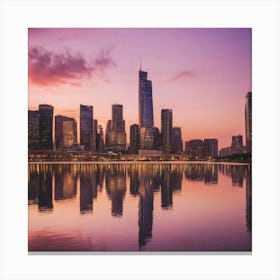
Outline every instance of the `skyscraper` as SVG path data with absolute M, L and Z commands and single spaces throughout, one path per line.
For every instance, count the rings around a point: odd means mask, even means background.
M 247 152 L 252 152 L 252 92 L 248 92 L 246 97 L 245 112 L 245 126 L 246 144 L 246 148 Z
M 147 78 L 148 73 L 144 71 L 143 72 L 140 67 L 139 74 L 139 87 L 138 91 L 139 103 L 139 119 L 140 141 L 140 148 L 144 150 L 149 150 L 153 149 L 153 131 L 152 129 L 154 125 L 153 109 L 152 90 L 152 82 L 149 80 Z
M 28 149 L 31 150 L 38 150 L 39 148 L 39 113 L 38 111 L 34 111 L 28 110 Z
M 206 157 L 214 158 L 218 156 L 218 140 L 216 139 L 204 139 L 205 147 L 205 153 Z
M 52 150 L 53 148 L 53 107 L 49 105 L 44 104 L 40 104 L 42 105 L 39 105 L 39 149 L 44 150 Z
M 56 149 L 68 148 L 72 148 L 77 145 L 77 124 L 75 119 L 64 116 L 58 115 L 56 116 L 55 117 L 55 145 Z
M 243 151 L 243 139 L 242 135 L 238 135 L 236 136 L 232 136 L 232 140 L 231 149 L 233 154 L 241 154 Z
M 171 140 L 172 146 L 172 151 L 175 153 L 181 152 L 183 150 L 183 146 L 182 137 L 181 128 L 179 127 L 173 127 L 172 130 L 172 135 L 171 133 L 172 142 Z
M 140 141 L 139 126 L 136 124 L 134 124 L 130 126 L 130 152 L 133 154 L 137 154 L 140 146 Z
M 92 150 L 93 136 L 93 108 L 92 106 L 80 105 L 80 144 L 83 145 L 84 145 L 86 151 L 90 151 Z
M 162 145 L 162 150 L 166 152 L 170 152 L 171 150 L 172 124 L 172 109 L 162 109 L 161 112 L 161 127 Z
M 118 152 L 119 151 L 125 151 L 126 149 L 126 137 L 125 126 L 125 122 L 123 119 L 123 105 L 118 104 L 114 104 L 113 106 L 112 104 L 112 120 L 109 120 L 107 124 L 106 133 L 106 146 L 107 150 L 110 150 Z

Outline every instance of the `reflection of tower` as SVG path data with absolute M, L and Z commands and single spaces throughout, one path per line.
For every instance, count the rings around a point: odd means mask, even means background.
M 246 177 L 246 217 L 247 227 L 247 231 L 250 232 L 252 231 L 252 183 L 251 172 L 249 172 L 249 173 Z
M 130 168 L 130 194 L 134 196 L 137 196 L 139 192 L 139 187 L 140 183 L 139 176 L 139 165 L 131 165 Z
M 88 169 L 88 166 L 83 166 L 81 167 L 80 176 L 80 210 L 81 214 L 89 212 L 92 212 L 93 208 L 93 191 L 92 180 L 91 175 Z
M 118 165 L 112 165 L 110 168 L 110 174 L 109 172 L 105 175 L 106 185 L 106 189 L 107 193 L 111 199 L 112 200 L 112 204 L 111 211 L 113 216 L 121 216 L 123 213 L 123 200 L 125 195 L 126 189 L 126 175 L 125 171 L 122 166 Z
M 181 170 L 176 166 L 172 166 L 171 168 L 170 177 L 170 183 L 172 191 L 181 191 L 182 185 L 183 175 Z
M 39 169 L 39 191 L 38 204 L 39 210 L 43 211 L 48 210 L 46 211 L 51 210 L 53 209 L 52 194 L 52 167 L 51 167 L 47 165 L 41 165 Z
M 64 165 L 63 167 L 59 165 L 55 165 L 54 168 L 54 175 L 55 179 L 54 181 L 55 185 L 54 190 L 54 196 L 55 200 L 59 200 L 64 199 L 75 197 L 77 193 L 77 177 L 75 169 L 74 171 L 74 166 L 70 165 Z
M 151 150 L 153 147 L 153 131 L 152 129 L 154 125 L 153 109 L 152 88 L 152 82 L 147 79 L 148 73 L 143 71 L 140 68 L 139 73 L 139 86 L 138 90 L 139 106 L 139 119 L 140 141 L 140 145 L 141 149 L 146 150 Z
M 169 166 L 165 168 L 169 170 L 163 170 L 162 178 L 161 183 L 161 204 L 162 208 L 167 208 L 165 209 L 172 207 L 172 189 L 170 185 L 170 168 Z
M 237 165 L 235 166 L 231 166 L 230 168 L 232 180 L 232 186 L 236 186 L 241 187 L 243 186 L 244 168 L 244 166 L 241 166 Z
M 36 167 L 36 165 L 29 165 L 28 168 L 28 202 L 29 204 L 38 203 L 38 199 L 39 189 L 38 187 L 39 183 L 39 176 L 38 171 Z
M 139 200 L 138 213 L 138 218 L 139 234 L 138 238 L 139 250 L 143 247 L 152 236 L 153 214 L 153 206 L 154 192 L 152 182 L 152 173 L 148 171 L 145 166 L 141 166 L 147 170 L 145 170 L 143 170 L 143 174 L 140 174 Z
M 218 165 L 214 164 L 210 164 L 209 166 L 208 163 L 205 167 L 204 182 L 206 184 L 217 184 L 218 182 Z

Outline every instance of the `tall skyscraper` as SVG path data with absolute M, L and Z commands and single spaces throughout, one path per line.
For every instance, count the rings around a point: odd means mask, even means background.
M 38 111 L 34 111 L 28 110 L 28 150 L 38 150 L 39 148 L 39 113 Z
M 123 105 L 118 104 L 114 104 L 113 106 L 112 104 L 112 120 L 109 120 L 107 124 L 105 139 L 106 137 L 106 146 L 107 150 L 111 150 L 117 152 L 126 150 L 126 137 L 125 126 L 125 122 L 123 119 Z
M 83 145 L 84 145 L 86 151 L 92 151 L 93 137 L 93 108 L 92 106 L 80 105 L 80 144 Z
M 181 129 L 180 127 L 173 127 L 172 130 L 172 135 L 171 133 L 172 142 L 171 140 L 172 146 L 172 151 L 175 153 L 182 152 L 183 148 L 182 136 Z
M 140 141 L 139 126 L 136 124 L 134 124 L 130 126 L 130 153 L 135 154 L 137 154 L 140 146 Z
M 218 140 L 216 139 L 204 139 L 205 147 L 205 156 L 207 157 L 214 158 L 218 156 Z
M 162 109 L 161 112 L 161 127 L 162 145 L 162 150 L 166 152 L 170 152 L 171 151 L 172 129 L 172 109 Z
M 53 148 L 53 107 L 49 105 L 44 104 L 40 104 L 42 105 L 39 105 L 39 149 L 44 150 L 52 150 Z
M 98 123 L 96 119 L 93 119 L 93 127 L 92 142 L 92 152 L 96 152 L 97 150 L 97 133 Z
M 76 146 L 77 144 L 77 123 L 75 119 L 69 117 L 58 115 L 56 116 L 55 117 L 55 145 L 56 149 L 68 148 L 72 148 Z
M 252 152 L 252 92 L 248 92 L 246 97 L 245 112 L 245 126 L 246 144 L 246 148 L 247 152 Z
M 98 125 L 97 130 L 97 135 L 96 148 L 97 152 L 104 152 L 104 138 L 103 129 L 101 125 Z
M 153 109 L 152 88 L 152 82 L 149 80 L 147 78 L 148 73 L 144 71 L 143 72 L 140 67 L 139 74 L 139 86 L 138 90 L 139 104 L 139 119 L 140 141 L 140 148 L 143 150 L 149 150 L 153 149 L 153 131 L 152 129 L 154 125 Z

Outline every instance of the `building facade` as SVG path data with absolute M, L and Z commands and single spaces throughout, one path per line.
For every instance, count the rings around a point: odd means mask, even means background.
M 243 145 L 243 139 L 242 135 L 238 135 L 236 136 L 232 136 L 232 142 L 231 146 L 232 154 L 239 154 L 243 153 L 244 150 Z
M 205 156 L 209 158 L 216 158 L 218 155 L 218 140 L 216 139 L 204 139 L 205 147 Z
M 36 111 L 34 111 L 28 110 L 28 150 L 32 151 L 34 150 L 38 150 L 39 148 L 39 114 L 38 110 Z
M 40 105 L 39 106 L 39 149 L 42 150 L 52 150 L 53 148 L 53 110 L 54 108 L 50 105 L 42 104 Z
M 247 152 L 252 152 L 252 92 L 248 92 L 246 97 L 245 112 L 245 128 L 246 144 L 246 148 Z
M 162 146 L 162 150 L 165 152 L 171 152 L 172 148 L 172 109 L 162 109 L 161 112 L 161 128 Z
M 171 136 L 172 142 L 171 140 L 172 148 L 172 152 L 176 153 L 181 152 L 182 152 L 183 148 L 182 136 L 181 129 L 180 127 L 173 127 L 172 130 Z
M 130 153 L 134 154 L 138 154 L 139 149 L 140 145 L 140 139 L 139 126 L 136 124 L 134 124 L 130 126 Z
M 68 117 L 60 115 L 56 115 L 58 116 L 55 116 L 55 147 L 57 150 L 67 148 L 73 148 L 77 146 L 77 123 L 75 119 L 73 118 Z
M 192 140 L 185 142 L 185 149 L 186 155 L 195 159 L 201 159 L 205 157 L 205 145 L 203 141 L 199 139 L 195 139 L 193 140 Z
M 123 119 L 123 105 L 117 104 L 113 104 L 112 107 L 112 120 L 109 120 L 107 124 L 106 133 L 106 149 L 109 151 L 122 152 L 126 150 L 126 137 L 125 126 L 125 122 Z
M 93 106 L 81 105 L 80 106 L 80 145 L 83 146 L 84 146 L 85 151 L 92 151 L 93 141 Z
M 139 107 L 139 119 L 140 141 L 140 148 L 144 150 L 153 149 L 153 131 L 152 129 L 154 125 L 153 107 L 152 88 L 152 82 L 147 79 L 148 73 L 139 69 L 139 87 L 138 91 Z

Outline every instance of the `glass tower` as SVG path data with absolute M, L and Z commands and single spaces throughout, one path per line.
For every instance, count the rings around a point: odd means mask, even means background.
M 139 72 L 139 118 L 140 140 L 140 145 L 141 149 L 153 149 L 153 132 L 152 128 L 154 125 L 153 109 L 152 90 L 152 82 L 149 80 L 147 78 L 148 73 L 140 69 Z

